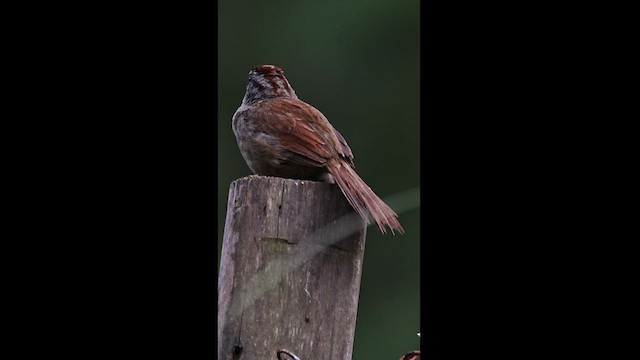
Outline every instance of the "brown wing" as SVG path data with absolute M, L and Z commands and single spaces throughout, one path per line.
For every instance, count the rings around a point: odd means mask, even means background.
M 339 156 L 352 157 L 351 151 L 342 137 L 331 125 L 328 121 L 318 110 L 298 99 L 286 98 L 274 98 L 255 104 L 255 114 L 260 114 L 255 124 L 264 133 L 277 138 L 280 145 L 290 152 L 289 161 L 305 166 L 324 167 L 329 159 Z

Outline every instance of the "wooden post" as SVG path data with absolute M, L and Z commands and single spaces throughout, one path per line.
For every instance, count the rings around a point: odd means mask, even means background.
M 365 242 L 366 226 L 353 210 L 336 185 L 326 183 L 259 176 L 251 176 L 236 180 L 230 186 L 218 283 L 218 358 L 226 360 L 277 360 L 276 351 L 286 349 L 303 360 L 351 360 Z

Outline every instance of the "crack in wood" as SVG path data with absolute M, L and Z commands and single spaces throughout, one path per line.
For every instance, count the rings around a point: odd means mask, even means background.
M 265 242 L 282 243 L 284 243 L 290 245 L 294 245 L 298 244 L 298 241 L 276 237 L 262 237 L 261 240 Z
M 276 237 L 280 237 L 280 226 L 282 210 L 282 205 L 284 201 L 285 184 L 286 183 L 282 182 L 282 187 L 280 193 L 280 199 L 278 206 L 278 213 L 276 227 Z
M 339 251 L 337 252 L 346 253 L 350 253 L 350 250 L 346 248 L 335 245 L 333 245 L 333 244 L 328 247 L 331 249 Z
M 243 348 L 242 342 L 240 339 L 239 341 L 234 347 L 232 352 L 233 356 L 233 359 L 239 359 L 240 356 L 244 347 Z

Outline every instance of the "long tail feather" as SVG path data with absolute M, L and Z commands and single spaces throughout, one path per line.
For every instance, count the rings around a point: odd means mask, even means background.
M 384 235 L 386 232 L 386 225 L 390 228 L 392 233 L 395 234 L 394 230 L 404 233 L 404 229 L 397 219 L 397 214 L 376 195 L 366 183 L 362 180 L 351 166 L 341 161 L 332 161 L 327 166 L 328 170 L 351 205 L 360 216 L 369 224 L 372 219 Z

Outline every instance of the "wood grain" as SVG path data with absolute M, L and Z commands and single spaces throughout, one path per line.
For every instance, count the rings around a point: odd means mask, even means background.
M 351 360 L 365 241 L 366 227 L 363 221 L 353 210 L 336 185 L 324 183 L 271 177 L 252 176 L 235 180 L 230 187 L 218 284 L 218 358 L 238 360 L 276 359 L 276 350 L 287 349 L 303 360 Z

